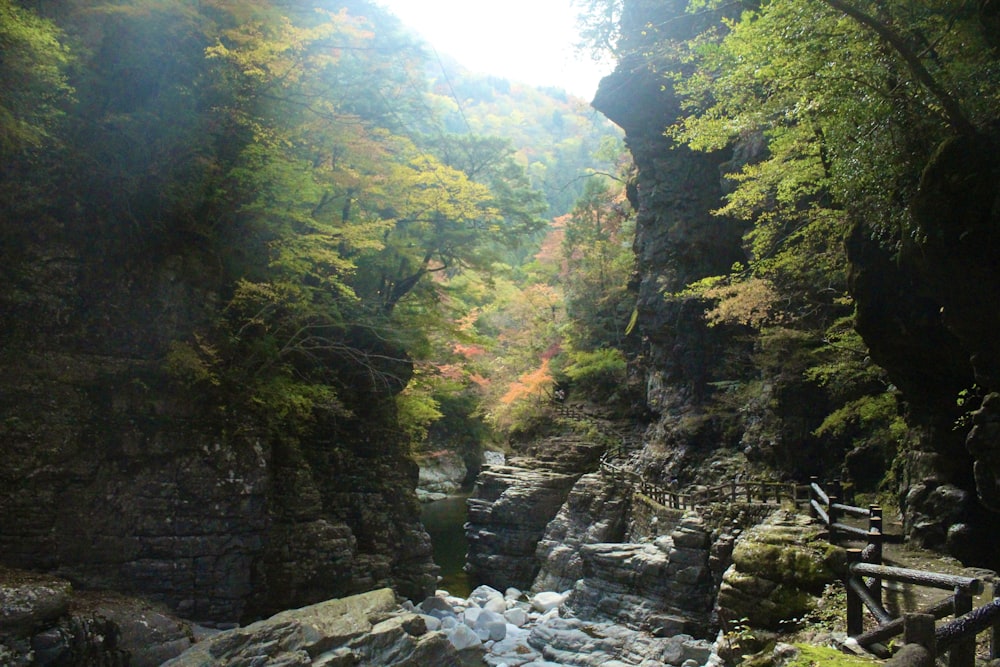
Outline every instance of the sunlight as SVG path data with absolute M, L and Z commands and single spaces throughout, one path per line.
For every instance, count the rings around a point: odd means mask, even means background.
M 443 55 L 449 55 L 474 72 L 489 74 L 532 85 L 558 87 L 589 101 L 593 96 L 601 77 L 609 72 L 609 66 L 591 61 L 588 54 L 578 52 L 575 46 L 578 41 L 575 24 L 575 11 L 568 0 L 509 0 L 504 3 L 471 2 L 467 0 L 379 0 L 382 4 L 422 36 Z

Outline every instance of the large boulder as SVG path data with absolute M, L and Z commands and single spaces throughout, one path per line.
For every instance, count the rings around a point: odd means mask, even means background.
M 736 542 L 732 556 L 733 563 L 725 572 L 718 596 L 717 604 L 719 619 L 726 624 L 742 623 L 752 627 L 773 630 L 784 629 L 814 609 L 825 586 L 836 580 L 835 570 L 844 557 L 842 550 L 832 546 L 821 537 L 824 529 L 802 515 L 780 510 L 767 521 L 745 532 Z
M 375 665 L 461 667 L 459 653 L 442 633 L 428 633 L 424 619 L 418 614 L 401 610 L 391 589 L 381 589 L 341 599 L 332 600 L 295 610 L 286 611 L 245 627 L 222 632 L 204 640 L 176 658 L 165 663 L 163 667 L 232 667 L 254 664 L 291 666 L 368 664 Z

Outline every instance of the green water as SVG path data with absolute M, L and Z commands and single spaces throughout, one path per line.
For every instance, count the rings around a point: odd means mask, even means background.
M 466 495 L 448 497 L 443 500 L 425 503 L 422 510 L 421 519 L 432 540 L 434 561 L 441 569 L 440 574 L 442 578 L 439 587 L 449 591 L 453 595 L 466 598 L 471 592 L 470 580 L 463 569 L 465 562 L 467 546 L 464 529 L 467 514 Z

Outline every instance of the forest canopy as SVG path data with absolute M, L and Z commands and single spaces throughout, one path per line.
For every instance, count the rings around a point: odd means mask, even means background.
M 474 76 L 454 63 L 444 63 L 385 10 L 365 0 L 299 3 L 70 0 L 37 4 L 1 0 L 0 5 L 0 178 L 3 278 L 14 287 L 3 294 L 11 313 L 31 311 L 15 287 L 31 283 L 48 225 L 83 249 L 92 298 L 129 272 L 142 271 L 193 249 L 206 256 L 186 279 L 220 294 L 215 314 L 161 348 L 136 351 L 159 360 L 174 381 L 223 402 L 246 405 L 283 433 L 307 429 L 317 416 L 345 414 L 358 378 L 391 395 L 414 383 L 400 398 L 405 430 L 418 434 L 441 415 L 436 404 L 453 388 L 445 374 L 427 370 L 453 360 L 453 342 L 474 339 L 461 322 L 471 308 L 486 305 L 483 286 L 508 275 L 534 253 L 552 217 L 567 212 L 586 185 L 601 140 L 615 131 L 578 100 L 495 78 Z

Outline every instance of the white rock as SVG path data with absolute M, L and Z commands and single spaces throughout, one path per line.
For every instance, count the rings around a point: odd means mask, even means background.
M 483 610 L 479 615 L 475 623 L 474 628 L 481 637 L 480 631 L 484 631 L 487 635 L 486 639 L 493 641 L 502 641 L 506 636 L 507 624 L 503 616 L 497 613 L 487 610 Z
M 420 614 L 423 619 L 429 632 L 433 632 L 439 630 L 442 625 L 442 620 L 437 617 L 425 614 Z
M 433 596 L 426 599 L 416 607 L 422 613 L 435 616 L 439 618 L 449 615 L 455 615 L 455 608 L 445 599 L 437 596 Z
M 441 619 L 441 625 L 440 629 L 444 630 L 448 630 L 453 628 L 460 624 L 456 617 L 451 616 Z
M 452 607 L 459 608 L 465 608 L 470 605 L 466 599 L 454 596 L 449 595 L 444 598 Z
M 463 623 L 448 631 L 446 637 L 458 651 L 480 646 L 481 642 L 476 633 L 470 628 Z
M 518 607 L 515 607 L 504 612 L 504 617 L 507 622 L 519 628 L 525 625 L 528 621 L 528 614 L 522 609 Z
M 560 618 L 559 608 L 555 607 L 538 616 L 536 623 L 540 625 L 546 623 L 551 620 Z
M 514 587 L 510 587 L 505 590 L 504 597 L 509 599 L 516 600 L 520 599 L 523 595 L 522 591 Z
M 475 627 L 475 624 L 478 618 L 483 611 L 480 607 L 470 607 L 463 612 L 462 617 L 464 624 L 471 628 Z
M 502 614 L 507 610 L 508 604 L 506 600 L 502 597 L 496 597 L 488 600 L 483 606 L 484 609 L 495 613 Z
M 531 598 L 532 609 L 544 613 L 560 606 L 566 600 L 566 595 L 553 592 L 539 592 Z
M 494 598 L 504 598 L 503 594 L 491 587 L 486 585 L 481 585 L 472 591 L 468 599 L 475 602 L 480 606 L 484 606 L 487 601 Z

